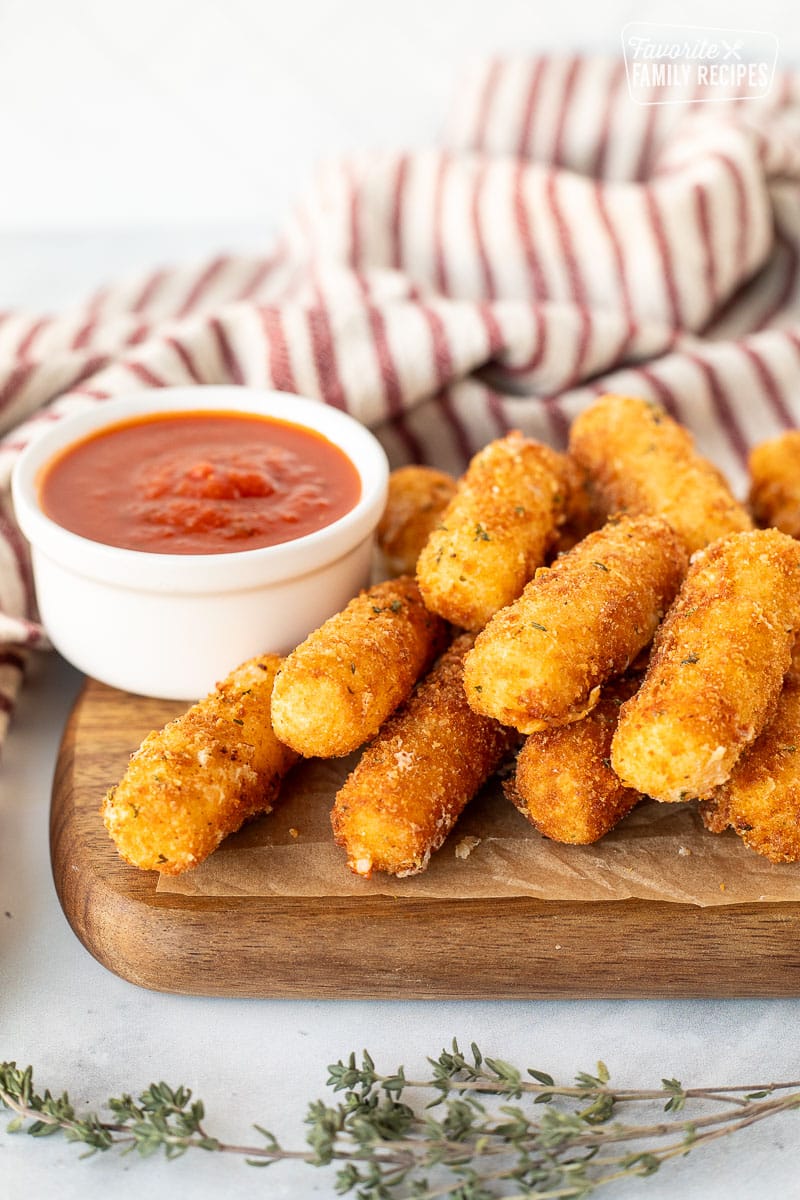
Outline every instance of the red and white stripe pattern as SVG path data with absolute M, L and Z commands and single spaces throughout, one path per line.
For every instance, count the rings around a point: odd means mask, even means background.
M 292 216 L 273 253 L 261 259 L 221 256 L 193 268 L 161 268 L 103 289 L 77 310 L 57 315 L 0 314 L 0 727 L 10 713 L 27 646 L 47 645 L 37 618 L 26 547 L 14 523 L 8 496 L 9 473 L 21 449 L 51 422 L 71 411 L 145 387 L 231 382 L 314 395 L 353 414 L 377 431 L 395 465 L 416 459 L 459 472 L 480 445 L 514 427 L 562 446 L 572 417 L 600 391 L 614 389 L 657 399 L 693 430 L 703 448 L 741 490 L 748 447 L 800 421 L 800 82 L 793 74 L 777 76 L 768 98 L 753 102 L 717 92 L 711 105 L 695 89 L 671 105 L 642 105 L 630 99 L 622 61 L 551 56 L 488 61 L 460 84 L 443 144 L 425 151 L 375 154 L 326 164 Z

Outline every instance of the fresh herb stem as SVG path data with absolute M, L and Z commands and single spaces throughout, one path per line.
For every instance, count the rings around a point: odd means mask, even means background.
M 774 1116 L 800 1108 L 800 1081 L 721 1087 L 684 1088 L 677 1079 L 663 1079 L 661 1089 L 613 1089 L 606 1065 L 598 1062 L 595 1074 L 579 1073 L 574 1084 L 562 1085 L 542 1070 L 523 1071 L 500 1059 L 485 1058 L 474 1042 L 468 1059 L 455 1043 L 430 1062 L 433 1073 L 426 1079 L 407 1079 L 402 1066 L 393 1075 L 380 1074 L 366 1050 L 359 1063 L 354 1055 L 329 1067 L 328 1087 L 345 1098 L 331 1107 L 319 1099 L 308 1105 L 306 1149 L 287 1149 L 267 1130 L 256 1124 L 260 1145 L 224 1143 L 206 1131 L 204 1107 L 186 1088 L 154 1083 L 135 1099 L 130 1094 L 108 1100 L 109 1120 L 94 1114 L 79 1118 L 66 1092 L 59 1096 L 35 1091 L 31 1069 L 21 1070 L 12 1062 L 0 1063 L 0 1103 L 14 1114 L 8 1128 L 38 1137 L 60 1132 L 69 1140 L 85 1144 L 88 1155 L 112 1149 L 148 1156 L 161 1150 L 169 1160 L 195 1149 L 238 1156 L 255 1167 L 289 1160 L 316 1166 L 338 1164 L 336 1191 L 365 1200 L 496 1200 L 579 1200 L 624 1178 L 648 1176 L 667 1162 Z M 670 1119 L 626 1124 L 611 1120 L 619 1103 L 647 1108 L 660 1103 Z M 420 1113 L 402 1099 L 408 1089 L 432 1092 L 432 1099 Z M 712 1103 L 725 1106 L 709 1113 L 702 1108 Z

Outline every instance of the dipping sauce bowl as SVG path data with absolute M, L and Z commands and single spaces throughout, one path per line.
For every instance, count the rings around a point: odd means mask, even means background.
M 54 424 L 23 451 L 12 475 L 12 493 L 17 521 L 31 545 L 35 587 L 41 620 L 55 648 L 78 669 L 111 686 L 156 698 L 194 700 L 206 694 L 229 671 L 251 656 L 270 651 L 284 655 L 369 582 L 374 532 L 386 502 L 388 462 L 379 441 L 355 419 L 321 402 L 285 393 L 232 386 L 154 389 L 103 402 Z M 211 553 L 179 553 L 123 548 L 68 530 L 43 509 L 43 482 L 57 461 L 68 459 L 73 448 L 117 426 L 170 414 L 194 413 L 259 417 L 286 422 L 330 442 L 354 465 L 361 491 L 348 511 L 322 527 L 275 544 L 246 549 L 216 549 Z

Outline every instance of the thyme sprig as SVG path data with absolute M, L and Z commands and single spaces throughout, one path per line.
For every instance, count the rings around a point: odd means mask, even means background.
M 206 1132 L 204 1105 L 186 1088 L 153 1083 L 135 1099 L 128 1094 L 107 1101 L 108 1116 L 78 1115 L 67 1093 L 36 1092 L 31 1067 L 22 1070 L 12 1062 L 0 1063 L 0 1103 L 15 1114 L 7 1128 L 37 1137 L 58 1133 L 87 1147 L 86 1155 L 115 1149 L 147 1156 L 162 1151 L 169 1160 L 195 1149 L 238 1155 L 256 1167 L 294 1159 L 318 1167 L 337 1163 L 336 1190 L 363 1200 L 525 1200 L 578 1200 L 623 1178 L 651 1176 L 665 1162 L 783 1112 L 800 1108 L 800 1081 L 721 1087 L 685 1088 L 676 1078 L 663 1078 L 659 1088 L 612 1088 L 608 1068 L 600 1061 L 594 1073 L 580 1072 L 572 1085 L 559 1085 L 549 1073 L 484 1056 L 474 1043 L 466 1056 L 455 1042 L 430 1062 L 431 1074 L 423 1079 L 408 1078 L 402 1067 L 390 1075 L 379 1073 L 368 1051 L 329 1066 L 327 1086 L 344 1097 L 333 1105 L 317 1099 L 308 1105 L 306 1149 L 285 1149 L 270 1131 L 257 1124 L 258 1145 L 229 1144 Z M 669 1118 L 627 1123 L 614 1120 L 619 1104 L 647 1112 L 657 1104 Z M 432 1092 L 430 1102 L 421 1110 L 406 1103 L 407 1092 Z

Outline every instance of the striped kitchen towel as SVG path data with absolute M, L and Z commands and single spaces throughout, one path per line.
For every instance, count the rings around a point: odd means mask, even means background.
M 300 392 L 345 409 L 375 429 L 395 466 L 415 459 L 458 472 L 481 444 L 513 427 L 562 447 L 571 418 L 599 392 L 612 390 L 653 397 L 693 430 L 700 445 L 742 490 L 747 447 L 799 422 L 800 411 L 800 76 L 779 73 L 765 99 L 745 100 L 730 92 L 672 94 L 669 106 L 631 99 L 622 61 L 553 56 L 490 61 L 462 80 L 440 146 L 422 152 L 369 154 L 325 165 L 268 258 L 219 257 L 195 268 L 163 269 L 107 287 L 76 310 L 55 315 L 0 314 L 0 705 L 7 716 L 19 681 L 26 647 L 48 644 L 37 617 L 26 547 L 15 525 L 7 488 L 17 453 L 49 423 L 72 411 L 144 387 L 231 382 Z

